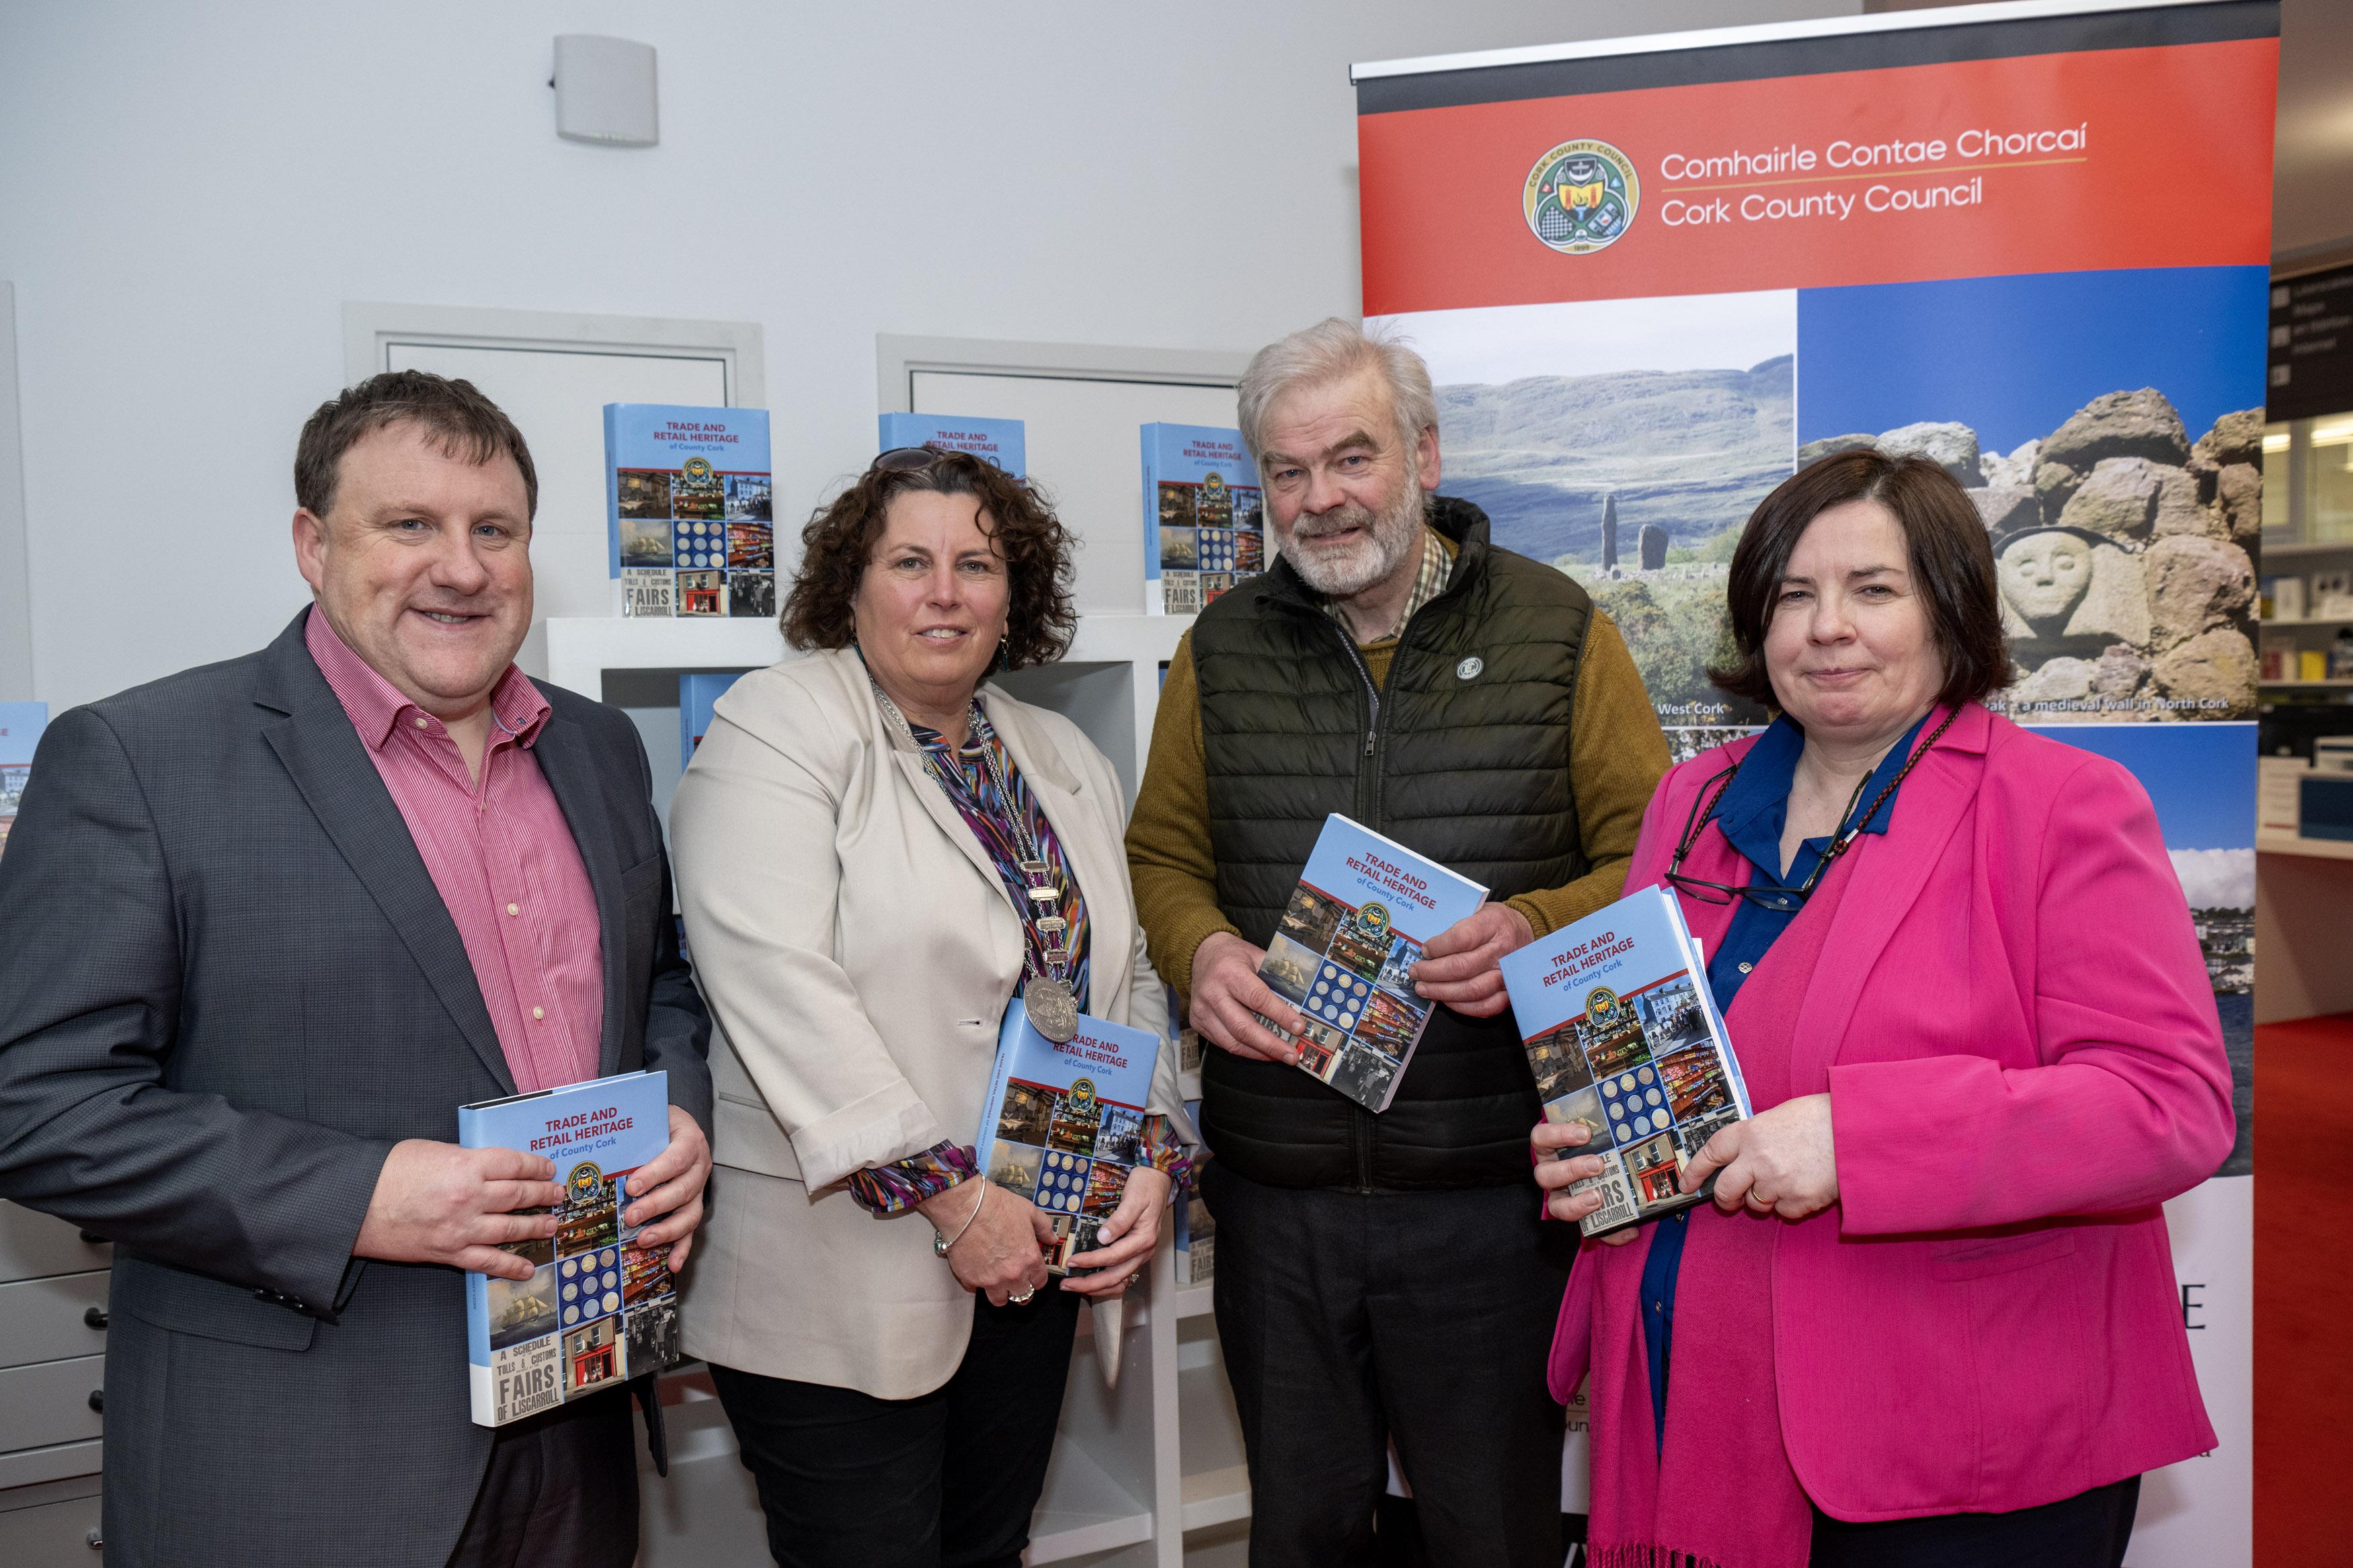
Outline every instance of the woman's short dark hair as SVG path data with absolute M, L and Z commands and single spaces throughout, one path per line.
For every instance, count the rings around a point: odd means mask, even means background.
M 1887 507 L 1904 530 L 1915 588 L 1926 601 L 1931 635 L 1946 666 L 1946 679 L 1937 700 L 1947 705 L 1981 699 L 2010 682 L 2011 667 L 2000 619 L 1995 562 L 1987 530 L 1963 488 L 1940 465 L 1920 456 L 1891 457 L 1874 448 L 1857 448 L 1826 457 L 1799 470 L 1772 491 L 1753 512 L 1730 562 L 1725 597 L 1737 660 L 1708 671 L 1710 680 L 1732 695 L 1778 708 L 1765 664 L 1764 645 L 1782 578 L 1801 535 L 1821 511 L 1851 501 L 1871 500 Z
M 1053 662 L 1068 649 L 1078 621 L 1071 599 L 1072 540 L 1039 491 L 976 456 L 935 448 L 940 456 L 926 468 L 871 469 L 818 511 L 802 530 L 804 554 L 780 617 L 784 637 L 797 649 L 838 649 L 853 645 L 855 597 L 893 499 L 911 492 L 970 497 L 980 504 L 981 525 L 1006 560 L 1010 594 L 1003 668 L 1015 669 Z

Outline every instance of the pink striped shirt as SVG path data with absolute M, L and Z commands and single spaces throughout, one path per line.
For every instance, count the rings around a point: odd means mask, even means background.
M 594 890 L 570 826 L 531 750 L 552 709 L 528 679 L 510 665 L 491 696 L 494 722 L 479 779 L 470 778 L 462 754 L 440 721 L 423 711 L 347 646 L 314 607 L 306 626 L 305 644 L 371 755 L 460 935 L 500 1045 L 520 1092 L 552 1088 L 596 1076 L 602 1025 L 604 954 Z

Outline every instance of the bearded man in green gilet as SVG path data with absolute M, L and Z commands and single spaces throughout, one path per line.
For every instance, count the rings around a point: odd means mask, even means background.
M 1419 355 L 1333 318 L 1261 350 L 1237 389 L 1242 435 L 1257 462 L 1279 560 L 1206 606 L 1170 663 L 1127 848 L 1153 963 L 1180 990 L 1203 1041 L 1204 1197 L 1217 1220 L 1216 1318 L 1244 1431 L 1252 1491 L 1252 1568 L 1367 1562 L 1393 1441 L 1431 1561 L 1457 1568 L 1558 1568 L 1562 1414 L 1544 1388 L 1544 1360 L 1577 1235 L 1542 1221 L 1525 1139 L 1542 1111 L 1496 964 L 1501 955 L 1618 899 L 1645 807 L 1669 760 L 1664 739 L 1623 639 L 1574 580 L 1493 544 L 1479 508 L 1442 495 L 1435 395 Z M 1254 1014 L 1297 1031 L 1299 1014 L 1256 974 L 1320 828 L 1337 812 L 1492 889 L 1492 902 L 1429 942 L 1411 979 L 1436 1006 L 1388 1111 L 1376 1115 L 1292 1065 L 1294 1051 Z

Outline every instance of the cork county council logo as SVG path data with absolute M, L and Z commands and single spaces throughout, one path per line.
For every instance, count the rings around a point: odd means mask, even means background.
M 713 474 L 713 467 L 708 459 L 701 457 L 691 457 L 687 459 L 682 467 L 684 476 L 690 482 L 702 483 L 709 481 Z
M 584 1163 L 575 1167 L 569 1173 L 566 1184 L 570 1199 L 575 1204 L 586 1203 L 594 1199 L 602 1182 L 602 1171 L 594 1163 Z
M 1615 146 L 1595 140 L 1573 140 L 1556 145 L 1540 157 L 1530 171 L 1524 188 L 1523 212 L 1533 234 L 1546 246 L 1564 254 L 1581 255 L 1602 249 L 1620 237 L 1630 226 L 1639 208 L 1639 179 L 1632 163 Z

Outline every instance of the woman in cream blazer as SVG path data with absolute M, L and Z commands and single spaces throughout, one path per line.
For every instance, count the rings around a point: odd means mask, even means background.
M 1124 1265 L 1056 1289 L 1034 1255 L 998 1268 L 976 1301 L 962 1234 L 982 1193 L 984 1229 L 1043 1220 L 1028 1198 L 981 1187 L 968 1166 L 1001 1019 L 1025 973 L 1026 933 L 1000 868 L 925 761 L 933 715 L 979 741 L 993 730 L 1085 902 L 1086 1013 L 1166 1036 L 1166 993 L 1145 956 L 1123 853 L 1124 795 L 1111 764 L 1070 720 L 972 682 L 997 661 L 1057 657 L 1068 638 L 1065 536 L 1034 495 L 980 460 L 916 447 L 892 453 L 807 528 L 804 564 L 785 615 L 788 637 L 815 652 L 743 677 L 721 700 L 671 807 L 675 863 L 691 952 L 715 1018 L 712 1213 L 685 1288 L 687 1352 L 711 1363 L 760 1489 L 780 1563 L 1016 1563 L 1050 1454 L 1080 1293 L 1113 1294 L 1147 1261 L 1159 1215 L 1134 1196 Z M 1172 1153 L 1184 1121 L 1170 1051 L 1155 1064 L 1150 1123 Z M 1167 1183 L 1145 1170 L 1134 1180 L 1156 1200 Z

